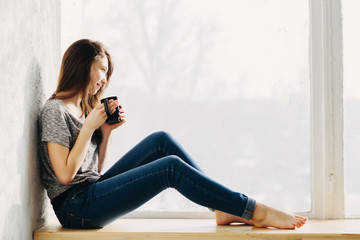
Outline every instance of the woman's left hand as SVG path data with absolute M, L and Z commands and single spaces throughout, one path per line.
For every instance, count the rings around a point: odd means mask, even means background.
M 102 124 L 100 128 L 103 134 L 110 134 L 112 130 L 116 129 L 117 128 L 126 122 L 126 110 L 123 106 L 119 105 L 119 116 L 121 120 L 121 122 L 120 123 L 112 124 L 107 124 L 106 122 Z M 115 100 L 116 104 L 118 104 L 117 100 L 116 102 Z

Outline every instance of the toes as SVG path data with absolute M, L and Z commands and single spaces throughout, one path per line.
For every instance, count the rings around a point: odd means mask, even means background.
M 296 227 L 300 227 L 303 226 L 308 219 L 306 218 L 308 217 L 296 216 L 295 217 L 296 221 L 301 225 Z
M 294 230 L 296 226 L 298 229 L 299 227 L 299 222 L 296 222 L 296 221 L 292 223 L 293 227 Z
M 299 216 L 300 217 L 295 217 L 295 218 L 292 224 L 293 226 L 298 228 L 302 227 L 305 223 L 307 219 Z
M 297 223 L 296 227 L 300 228 L 301 227 L 305 224 L 306 220 L 307 219 L 299 219 L 297 222 Z

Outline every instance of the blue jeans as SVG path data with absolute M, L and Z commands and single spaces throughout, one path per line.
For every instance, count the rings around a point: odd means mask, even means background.
M 244 194 L 232 191 L 207 177 L 190 157 L 173 138 L 164 132 L 156 132 L 147 137 L 126 154 L 107 171 L 99 181 L 92 183 L 83 183 L 72 188 L 63 202 L 54 208 L 56 215 L 63 226 L 69 228 L 99 228 L 103 227 L 112 221 L 134 210 L 167 188 L 173 188 L 190 200 L 200 205 L 239 216 L 247 220 L 251 219 L 256 204 L 254 199 L 249 198 Z

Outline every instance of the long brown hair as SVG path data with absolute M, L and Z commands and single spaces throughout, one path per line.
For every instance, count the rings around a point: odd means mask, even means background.
M 82 39 L 73 43 L 66 51 L 63 57 L 59 76 L 57 88 L 51 98 L 64 99 L 72 97 L 80 93 L 81 95 L 81 101 L 82 115 L 87 116 L 90 112 L 99 102 L 104 90 L 102 87 L 95 95 L 90 94 L 90 70 L 93 63 L 103 57 L 107 57 L 108 62 L 107 81 L 105 87 L 107 87 L 113 71 L 113 63 L 110 55 L 102 43 L 88 39 Z

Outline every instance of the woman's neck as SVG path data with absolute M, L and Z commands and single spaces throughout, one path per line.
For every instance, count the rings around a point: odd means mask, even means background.
M 76 95 L 71 97 L 65 98 L 60 98 L 63 96 L 70 95 L 67 93 L 59 93 L 57 95 L 61 101 L 62 101 L 70 113 L 72 113 L 74 116 L 79 117 L 82 115 L 81 100 L 81 95 L 79 94 Z
M 74 106 L 77 108 L 81 108 L 80 104 L 81 102 L 81 94 L 77 94 L 71 97 L 64 98 L 64 96 L 68 96 L 71 95 L 67 92 L 61 92 L 63 93 L 58 93 L 56 96 L 64 102 L 64 103 L 73 105 Z
M 65 104 L 66 101 L 66 104 L 70 104 L 76 107 L 76 108 L 81 109 L 80 102 L 81 104 L 81 97 L 79 96 L 73 96 L 75 97 L 65 98 L 67 99 L 62 99 Z

